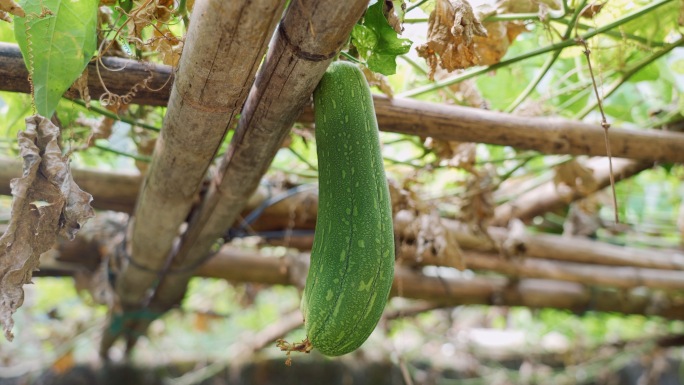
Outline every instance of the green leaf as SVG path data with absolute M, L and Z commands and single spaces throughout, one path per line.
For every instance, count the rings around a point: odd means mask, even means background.
M 652 81 L 657 80 L 660 76 L 660 71 L 657 63 L 654 62 L 646 66 L 639 71 L 631 77 L 630 81 L 633 82 L 648 81 Z
M 378 42 L 378 38 L 374 31 L 369 28 L 365 26 L 360 24 L 356 24 L 353 28 L 351 36 L 354 42 L 354 44 L 362 58 L 367 59 L 372 53 L 373 49 L 377 46 Z
M 66 0 L 24 0 L 19 2 L 26 12 L 27 18 L 15 18 L 15 35 L 27 66 L 32 73 L 34 96 L 37 112 L 47 118 L 53 114 L 62 95 L 80 75 L 96 51 L 97 0 L 70 1 Z
M 676 59 L 678 60 L 674 60 L 671 64 L 671 67 L 672 71 L 676 73 L 681 75 L 684 74 L 684 59 Z
M 383 2 L 374 0 L 367 10 L 362 24 L 355 26 L 352 32 L 352 42 L 357 48 L 362 57 L 367 60 L 368 67 L 373 71 L 386 75 L 391 75 L 396 73 L 396 56 L 408 53 L 412 44 L 411 40 L 399 38 L 396 32 L 389 24 L 383 13 Z

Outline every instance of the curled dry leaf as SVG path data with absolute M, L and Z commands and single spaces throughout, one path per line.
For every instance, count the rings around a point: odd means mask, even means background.
M 81 75 L 74 83 L 72 87 L 76 89 L 79 93 L 80 97 L 86 103 L 86 108 L 90 109 L 90 102 L 91 100 L 88 87 L 88 68 L 87 66 Z
M 562 6 L 560 0 L 501 0 L 496 6 L 500 13 L 535 13 L 539 12 L 543 9 L 547 9 L 559 10 Z
M 403 22 L 403 17 L 398 16 L 398 14 L 404 15 L 403 14 L 406 8 L 406 4 L 403 0 L 397 1 L 400 5 L 401 9 L 396 11 L 395 6 L 395 1 L 391 0 L 384 0 L 383 8 L 383 12 L 387 20 L 389 25 L 395 30 L 397 34 L 401 34 L 404 29 L 402 24 Z
M 509 230 L 506 239 L 501 242 L 500 249 L 502 254 L 508 257 L 521 255 L 525 253 L 527 249 L 526 245 L 528 236 L 525 224 L 519 218 L 513 218 L 509 223 L 508 228 Z
M 84 146 L 77 149 L 84 149 L 92 146 L 96 139 L 106 139 L 110 137 L 112 133 L 113 126 L 115 122 L 112 118 L 106 117 L 102 117 L 97 119 L 85 117 L 84 115 L 80 115 L 74 122 L 76 124 L 85 127 L 90 128 L 91 131 L 86 143 Z
M 563 236 L 594 236 L 598 230 L 602 227 L 602 221 L 599 215 L 599 211 L 601 207 L 601 203 L 595 194 L 587 198 L 571 203 L 565 220 L 563 224 Z
M 483 24 L 487 31 L 487 37 L 482 37 L 478 36 L 474 38 L 475 50 L 477 56 L 479 60 L 479 65 L 490 65 L 498 63 L 507 52 L 511 44 L 519 34 L 526 30 L 523 24 L 515 22 L 492 22 Z
M 175 36 L 168 28 L 158 24 L 154 31 L 154 39 L 151 45 L 152 50 L 161 54 L 161 58 L 163 63 L 174 67 L 178 65 L 183 47 L 183 40 Z
M 480 63 L 475 51 L 474 42 L 474 36 L 487 36 L 487 31 L 477 18 L 468 2 L 464 0 L 437 0 L 435 7 L 429 18 L 428 27 L 428 39 L 426 43 L 421 45 L 416 48 L 419 55 L 425 58 L 430 68 L 429 78 L 433 78 L 438 65 L 450 72 L 456 70 L 470 67 Z
M 371 87 L 375 86 L 384 94 L 391 99 L 393 96 L 393 91 L 388 81 L 386 76 L 372 71 L 367 67 L 362 67 L 362 71 L 368 83 Z
M 554 177 L 554 181 L 556 189 L 563 198 L 570 202 L 575 194 L 578 193 L 584 196 L 590 194 L 598 189 L 598 183 L 594 177 L 592 169 L 585 167 L 574 159 L 556 167 L 556 173 Z
M 608 1 L 602 2 L 595 1 L 585 7 L 580 16 L 584 18 L 588 18 L 590 19 L 595 17 L 602 9 L 606 4 L 607 2 Z
M 145 156 L 150 156 L 153 154 L 155 146 L 156 146 L 157 136 L 152 134 L 146 130 L 136 130 L 137 132 L 136 145 L 138 154 Z M 138 160 L 136 158 L 135 164 L 139 171 L 144 175 L 146 174 L 149 167 L 149 163 L 144 161 Z
M 174 5 L 174 0 L 158 0 L 153 3 L 156 3 L 155 16 L 157 20 L 165 22 L 169 21 L 171 16 Z
M 100 259 L 98 263 L 83 270 L 79 270 L 74 276 L 76 288 L 79 293 L 88 292 L 94 303 L 106 305 L 111 309 L 117 307 L 116 297 L 110 282 L 111 276 L 117 274 L 120 270 L 120 265 L 125 262 L 121 253 L 129 218 L 128 214 L 113 212 L 103 212 L 83 226 L 77 237 L 96 244 Z M 82 260 L 68 260 L 60 256 L 59 261 L 84 264 Z
M 450 166 L 464 169 L 470 171 L 474 170 L 476 158 L 476 144 L 474 143 L 441 140 L 428 137 L 424 142 L 425 147 L 431 150 L 437 155 L 440 160 L 444 160 Z
M 36 115 L 26 119 L 26 130 L 19 133 L 18 140 L 24 164 L 22 177 L 13 179 L 11 185 L 13 198 L 10 222 L 6 231 L 0 239 L 0 322 L 3 326 L 6 338 L 11 341 L 13 337 L 11 330 L 13 326 L 12 314 L 22 305 L 24 296 L 23 285 L 31 282 L 32 272 L 38 268 L 40 255 L 51 248 L 58 236 L 71 240 L 87 219 L 95 216 L 90 204 L 92 196 L 79 188 L 73 180 L 68 164 L 61 154 L 58 141 L 60 130 L 47 119 L 41 116 Z
M 458 204 L 459 210 L 458 219 L 469 226 L 474 230 L 484 231 L 494 216 L 496 206 L 493 193 L 496 188 L 496 170 L 492 167 L 485 167 L 477 170 L 471 169 L 465 184 L 467 193 L 461 197 Z
M 415 193 L 390 182 L 390 193 L 394 215 L 393 219 L 395 236 L 397 237 L 397 259 L 402 263 L 409 265 L 432 265 L 453 267 L 462 270 L 466 268 L 462 252 L 452 232 L 448 231 L 436 208 L 428 205 L 416 199 Z
M 9 15 L 13 15 L 19 17 L 25 17 L 25 12 L 21 6 L 12 0 L 0 0 L 0 19 L 9 22 L 11 22 Z

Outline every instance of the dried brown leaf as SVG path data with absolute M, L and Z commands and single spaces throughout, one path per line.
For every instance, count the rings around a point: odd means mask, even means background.
M 453 267 L 462 270 L 466 268 L 462 251 L 455 237 L 446 227 L 436 210 L 426 213 L 420 213 L 414 210 L 403 209 L 397 212 L 394 217 L 395 233 L 398 237 L 398 258 L 402 263 L 410 265 L 425 264 Z
M 569 200 L 571 200 L 575 192 L 585 195 L 598 190 L 598 183 L 594 177 L 593 170 L 585 167 L 574 159 L 556 167 L 556 173 L 554 177 L 554 182 L 558 192 Z
M 608 2 L 596 2 L 596 1 L 585 7 L 580 16 L 584 18 L 594 18 L 602 9 L 606 4 Z
M 474 40 L 476 56 L 479 58 L 479 65 L 490 65 L 498 63 L 508 50 L 511 44 L 519 34 L 526 30 L 524 25 L 516 22 L 493 22 L 484 24 L 487 31 L 487 37 L 476 36 Z
M 182 51 L 183 45 L 183 41 L 177 37 L 167 28 L 160 25 L 154 31 L 154 41 L 151 46 L 153 50 L 160 53 L 163 63 L 174 67 L 178 65 Z
M 466 189 L 467 193 L 461 200 L 459 207 L 459 219 L 473 228 L 480 230 L 485 229 L 494 216 L 496 204 L 493 196 L 493 192 L 496 187 L 495 181 L 496 173 L 494 167 L 477 170 L 472 170 L 466 182 Z
M 468 2 L 464 0 L 437 0 L 435 7 L 429 18 L 428 27 L 428 41 L 416 48 L 419 55 L 425 58 L 430 68 L 429 78 L 433 80 L 436 69 L 440 66 L 450 72 L 459 69 L 463 69 L 479 64 L 479 59 L 475 51 L 474 42 L 474 36 L 487 36 L 487 31 L 477 18 Z
M 91 131 L 89 136 L 85 145 L 77 149 L 79 150 L 91 147 L 96 139 L 106 139 L 111 136 L 113 127 L 115 120 L 107 117 L 102 117 L 98 119 L 90 118 L 81 115 L 73 122 L 76 124 L 81 126 L 90 128 Z
M 602 226 L 602 221 L 599 215 L 599 210 L 601 206 L 598 199 L 591 199 L 596 196 L 592 194 L 589 198 L 577 201 L 571 204 L 567 215 L 563 225 L 563 236 L 593 236 Z
M 165 22 L 169 20 L 171 16 L 174 4 L 174 0 L 157 0 L 156 3 L 155 15 L 156 19 Z
M 552 9 L 556 10 L 561 9 L 561 5 L 560 0 L 503 0 L 498 2 L 496 7 L 500 13 L 539 13 L 541 8 Z
M 84 71 L 74 83 L 72 87 L 76 88 L 79 94 L 81 99 L 86 103 L 86 108 L 90 108 L 90 102 L 91 100 L 88 87 L 88 67 L 86 67 Z
M 398 238 L 397 242 L 398 248 L 397 258 L 404 263 L 409 265 L 426 264 L 453 267 L 461 270 L 466 268 L 461 250 L 455 237 L 446 227 L 435 206 L 427 204 L 420 200 L 412 190 L 400 187 L 390 180 L 390 195 L 392 200 L 394 229 L 395 234 Z
M 58 141 L 60 129 L 43 117 L 36 115 L 26 119 L 26 130 L 19 133 L 18 140 L 24 164 L 22 177 L 13 179 L 11 185 L 13 198 L 11 218 L 7 230 L 0 239 L 0 322 L 3 326 L 6 338 L 11 341 L 13 337 L 11 330 L 13 326 L 12 314 L 22 305 L 24 296 L 23 285 L 31 282 L 32 272 L 38 268 L 40 255 L 51 248 L 58 236 L 71 240 L 87 219 L 95 216 L 90 204 L 92 196 L 82 191 L 73 181 L 68 164 L 61 154 Z
M 424 143 L 425 147 L 431 150 L 437 155 L 440 160 L 445 160 L 449 166 L 461 168 L 471 171 L 474 168 L 476 159 L 476 144 L 474 143 L 441 140 L 428 137 Z
M 0 15 L 5 14 L 10 14 L 19 17 L 25 17 L 25 13 L 23 9 L 19 4 L 12 0 L 0 0 Z M 9 18 L 3 18 L 3 20 L 10 21 Z
M 402 20 L 398 17 L 396 12 L 394 2 L 391 0 L 384 0 L 383 13 L 387 20 L 390 26 L 394 29 L 397 34 L 401 34 L 404 29 L 402 24 Z M 405 2 L 403 0 L 401 3 L 401 7 L 405 10 L 406 6 Z
M 383 75 L 372 71 L 368 68 L 364 66 L 362 69 L 362 71 L 368 83 L 371 87 L 375 86 L 384 94 L 390 98 L 393 98 L 393 91 L 386 77 Z

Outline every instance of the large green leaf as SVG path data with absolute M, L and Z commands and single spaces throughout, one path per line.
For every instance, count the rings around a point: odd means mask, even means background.
M 62 95 L 80 75 L 96 51 L 97 0 L 24 0 L 19 2 L 26 13 L 26 18 L 15 18 L 15 36 L 22 52 L 27 68 L 32 69 L 32 78 L 34 90 L 34 96 L 37 112 L 42 116 L 51 117 Z
M 383 13 L 383 1 L 372 1 L 364 17 L 363 23 L 355 26 L 352 32 L 352 42 L 357 48 L 360 55 L 367 60 L 367 65 L 372 71 L 387 75 L 391 75 L 396 73 L 396 56 L 408 53 L 412 43 L 409 39 L 403 39 L 398 37 L 396 32 L 389 24 Z

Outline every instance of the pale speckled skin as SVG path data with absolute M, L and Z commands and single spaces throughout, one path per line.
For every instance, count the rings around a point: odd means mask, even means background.
M 327 356 L 339 356 L 357 349 L 368 337 L 377 325 L 387 301 L 394 274 L 394 244 L 390 198 L 381 155 L 377 123 L 369 87 L 361 71 L 353 64 L 346 62 L 333 62 L 314 92 L 317 151 L 319 170 L 319 208 L 310 266 L 301 307 L 304 315 L 308 339 L 314 347 Z

